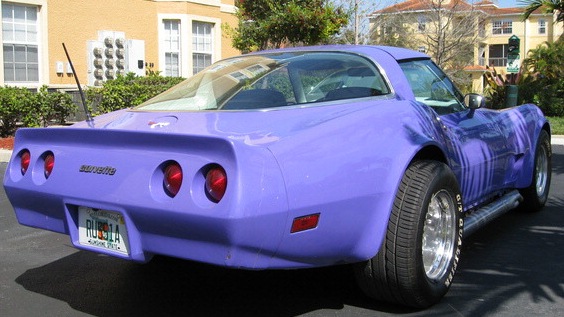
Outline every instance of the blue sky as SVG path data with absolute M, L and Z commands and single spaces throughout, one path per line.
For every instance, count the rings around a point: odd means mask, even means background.
M 498 6 L 501 7 L 519 7 L 523 5 L 519 3 L 518 4 L 516 0 L 498 0 Z
M 520 7 L 523 5 L 519 3 L 518 4 L 516 0 L 498 0 L 497 3 L 497 5 L 501 8 L 509 8 Z

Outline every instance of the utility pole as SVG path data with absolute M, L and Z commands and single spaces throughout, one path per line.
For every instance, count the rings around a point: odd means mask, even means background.
M 355 0 L 354 9 L 354 20 L 355 18 L 354 25 L 354 44 L 357 45 L 359 44 L 358 30 L 359 26 L 358 7 L 358 1 L 360 0 Z

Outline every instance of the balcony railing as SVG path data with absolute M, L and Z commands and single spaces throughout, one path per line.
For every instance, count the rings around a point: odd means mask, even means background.
M 507 59 L 506 57 L 502 57 L 496 58 L 498 57 L 494 58 L 491 58 L 487 59 L 487 66 L 500 67 L 505 67 L 507 64 Z M 486 59 L 484 58 L 480 58 L 479 61 L 479 65 L 482 66 L 486 66 Z

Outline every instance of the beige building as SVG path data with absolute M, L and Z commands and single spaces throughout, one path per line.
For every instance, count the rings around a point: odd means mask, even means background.
M 231 46 L 231 39 L 223 35 L 222 24 L 236 25 L 234 0 L 88 0 L 80 1 L 58 0 L 15 0 L 1 1 L 2 19 L 2 60 L 3 70 L 0 74 L 0 85 L 34 88 L 46 85 L 51 88 L 70 89 L 76 88 L 75 80 L 62 45 L 65 44 L 82 85 L 99 86 L 105 81 L 130 72 L 143 76 L 148 71 L 158 72 L 162 75 L 188 77 L 217 60 L 240 54 Z
M 545 42 L 554 42 L 562 35 L 564 28 L 562 23 L 556 23 L 556 14 L 543 13 L 539 10 L 531 15 L 529 19 L 522 21 L 523 8 L 501 8 L 491 1 L 482 1 L 474 4 L 461 0 L 408 0 L 375 12 L 370 17 L 372 31 L 383 32 L 376 28 L 381 28 L 377 21 L 396 15 L 401 15 L 404 20 L 403 26 L 411 32 L 419 44 L 412 48 L 425 52 L 426 50 L 424 38 L 432 25 L 430 20 L 433 16 L 432 10 L 436 10 L 439 1 L 441 9 L 459 12 L 460 16 L 471 14 L 475 19 L 475 32 L 476 44 L 474 48 L 474 63 L 465 69 L 472 74 L 474 91 L 479 92 L 483 91 L 483 74 L 486 70 L 486 66 L 494 66 L 499 71 L 503 73 L 507 71 L 508 57 L 508 39 L 515 34 L 520 40 L 520 59 L 526 58 L 526 52 Z M 453 27 L 459 27 L 455 22 Z

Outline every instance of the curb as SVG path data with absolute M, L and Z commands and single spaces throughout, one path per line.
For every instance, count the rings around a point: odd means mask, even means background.
M 10 159 L 12 154 L 12 150 L 0 149 L 0 162 L 8 162 Z
M 554 146 L 554 144 L 559 145 L 564 145 L 564 135 L 553 135 L 551 139 L 551 142 Z

